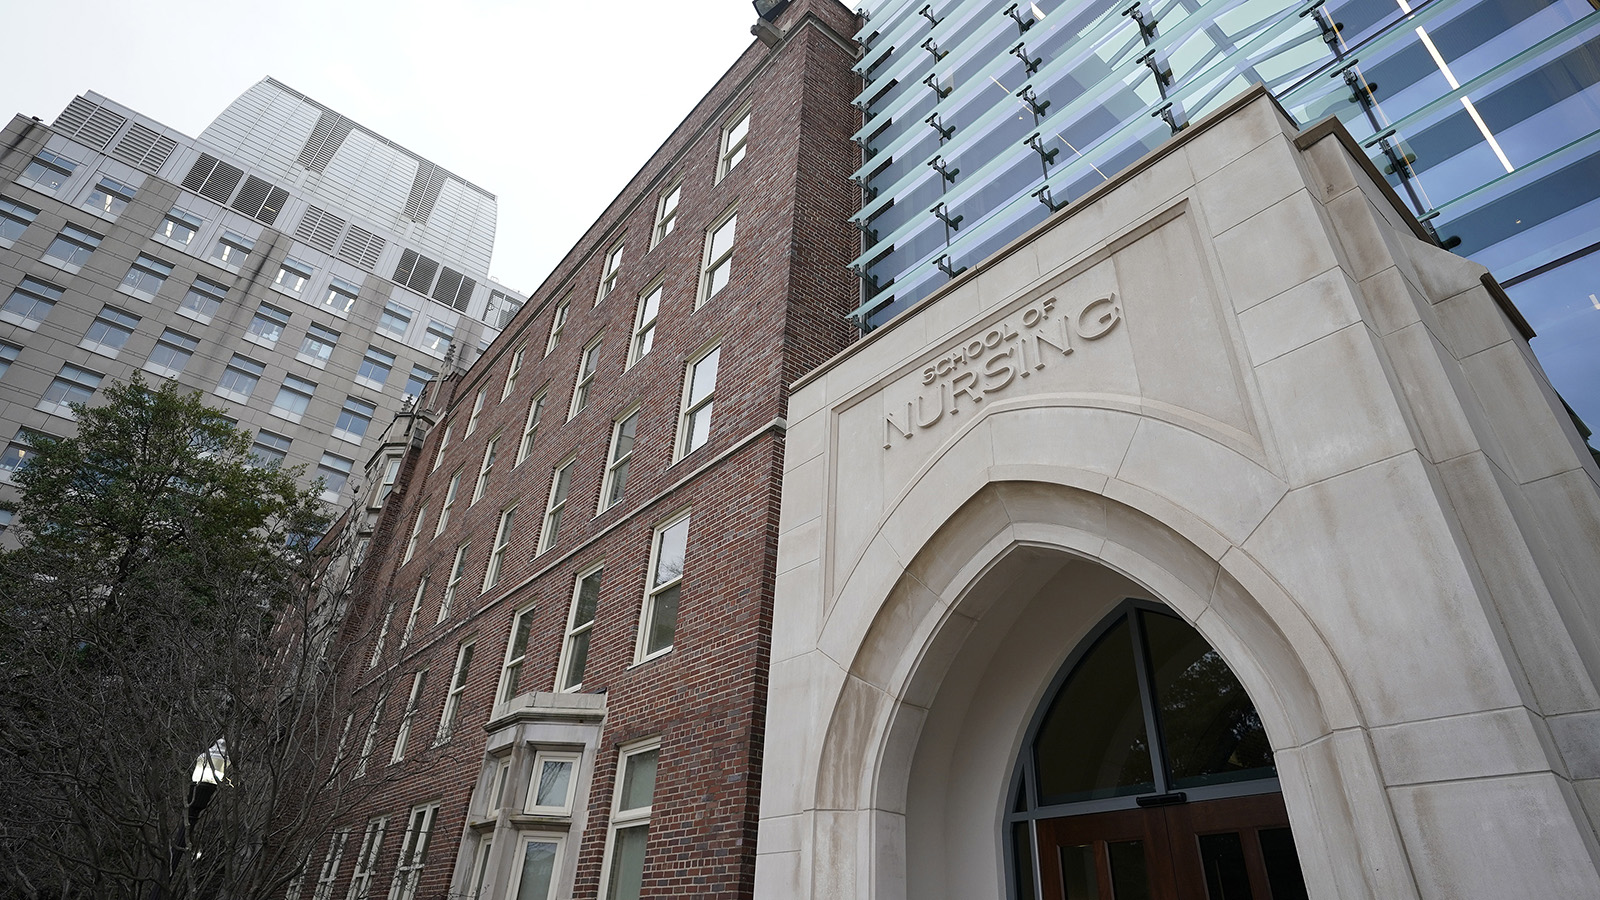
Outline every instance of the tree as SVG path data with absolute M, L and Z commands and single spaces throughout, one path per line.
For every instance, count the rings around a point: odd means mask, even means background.
M 316 581 L 316 542 L 328 524 L 317 499 L 321 485 L 301 489 L 295 471 L 265 464 L 251 454 L 250 435 L 170 382 L 153 390 L 136 378 L 107 389 L 103 406 L 75 406 L 77 436 L 36 439 L 34 456 L 14 476 L 23 496 L 14 506 L 19 548 L 0 554 L 0 662 L 7 678 L 0 692 L 0 896 L 79 898 L 280 897 L 358 786 L 344 752 L 349 722 L 368 718 L 338 681 L 350 667 L 328 658 L 330 630 L 339 627 L 343 602 Z M 198 778 L 197 762 L 207 751 L 224 776 L 215 790 Z

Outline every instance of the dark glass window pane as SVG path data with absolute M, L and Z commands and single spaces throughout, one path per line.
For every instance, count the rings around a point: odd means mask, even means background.
M 1154 791 L 1154 779 L 1126 618 L 1103 635 L 1077 666 L 1055 698 L 1040 727 L 1034 747 L 1040 804 L 1047 805 Z
M 1099 896 L 1098 876 L 1092 843 L 1075 846 L 1062 846 L 1058 848 L 1060 858 L 1064 893 L 1066 900 L 1098 900 Z
M 1273 900 L 1308 900 L 1308 893 L 1299 864 L 1290 829 L 1285 827 L 1263 829 L 1258 832 L 1269 885 Z
M 1025 821 L 1012 824 L 1013 860 L 1013 868 L 1016 875 L 1016 896 L 1022 900 L 1032 900 L 1037 896 L 1034 878 L 1033 858 L 1030 835 L 1031 825 Z
M 1219 654 L 1212 650 L 1198 633 L 1177 618 L 1159 614 L 1142 613 L 1166 758 L 1175 789 L 1274 776 L 1271 748 L 1253 703 Z
M 1237 831 L 1199 836 L 1200 851 L 1209 900 L 1252 900 L 1241 838 Z
M 1117 900 L 1149 900 L 1150 896 L 1145 855 L 1142 840 L 1112 842 L 1108 844 L 1112 881 L 1113 897 Z

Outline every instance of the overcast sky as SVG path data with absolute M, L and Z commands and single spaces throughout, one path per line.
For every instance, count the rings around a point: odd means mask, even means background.
M 621 0 L 557 3 L 546 0 L 456 0 L 450 3 L 350 0 L 240 0 L 236 2 L 100 0 L 63 0 L 46 8 L 19 0 L 0 0 L 0 16 L 17 28 L 6 45 L 7 77 L 0 80 L 0 114 L 23 113 L 49 123 L 80 93 L 95 91 L 193 137 L 246 88 L 269 75 L 498 195 L 499 224 L 491 274 L 518 291 L 531 292 L 703 94 L 753 40 L 748 27 L 757 19 L 749 0 Z

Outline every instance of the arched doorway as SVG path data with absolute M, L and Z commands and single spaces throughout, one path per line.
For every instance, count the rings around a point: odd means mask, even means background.
M 1129 599 L 1093 629 L 1060 670 L 1033 719 L 1017 763 L 1005 832 L 1014 896 L 1024 900 L 1300 900 L 1307 897 L 1267 737 L 1252 701 L 1219 654 L 1193 628 L 1157 604 Z

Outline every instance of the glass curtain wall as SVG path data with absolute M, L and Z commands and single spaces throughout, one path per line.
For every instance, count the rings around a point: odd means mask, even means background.
M 1559 391 L 1581 417 L 1600 423 L 1600 304 L 1600 142 L 1600 0 L 1149 0 L 1112 3 L 1069 0 L 882 0 L 868 5 L 861 58 L 864 165 L 855 173 L 865 198 L 855 221 L 864 238 L 856 265 L 865 301 L 855 315 L 866 328 L 877 326 L 1094 187 L 1250 85 L 1264 82 L 1301 126 L 1338 116 L 1441 244 L 1490 267 L 1541 336 L 1532 343 Z

